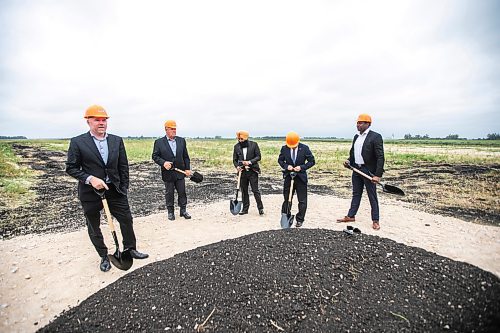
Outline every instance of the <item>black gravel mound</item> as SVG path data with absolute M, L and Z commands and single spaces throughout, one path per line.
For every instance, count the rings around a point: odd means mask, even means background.
M 420 249 L 403 245 L 390 240 L 364 234 L 351 236 L 335 231 L 316 229 L 293 229 L 262 232 L 197 248 L 177 255 L 167 260 L 150 264 L 134 271 L 85 300 L 78 306 L 65 312 L 47 326 L 41 328 L 39 332 L 157 332 L 161 331 L 190 332 L 439 332 L 500 332 L 500 280 L 492 274 L 471 265 L 454 261 Z

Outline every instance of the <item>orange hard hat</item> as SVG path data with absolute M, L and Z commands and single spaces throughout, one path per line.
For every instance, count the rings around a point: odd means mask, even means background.
M 249 132 L 244 130 L 239 130 L 237 133 L 236 131 L 237 139 L 241 138 L 245 140 L 247 140 L 249 136 Z
M 372 120 L 370 115 L 366 114 L 360 114 L 358 117 L 357 122 L 365 122 L 372 123 Z
M 164 125 L 165 128 L 171 128 L 176 129 L 176 122 L 173 120 L 167 120 Z
M 294 148 L 298 146 L 300 139 L 299 135 L 295 132 L 291 131 L 287 133 L 286 138 L 286 145 L 290 148 Z
M 92 105 L 86 109 L 84 117 L 86 119 L 94 117 L 101 118 L 109 118 L 109 117 L 103 107 L 98 105 Z

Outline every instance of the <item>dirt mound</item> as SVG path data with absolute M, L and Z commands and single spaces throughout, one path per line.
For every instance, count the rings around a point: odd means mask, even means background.
M 410 247 L 390 240 L 364 234 L 349 236 L 341 232 L 321 229 L 295 229 L 262 232 L 197 248 L 135 270 L 93 295 L 76 307 L 63 313 L 39 332 L 80 332 L 123 331 L 146 332 L 170 330 L 183 331 L 232 332 L 254 331 L 319 332 L 359 331 L 370 332 L 433 332 L 445 330 L 452 332 L 492 332 L 500 329 L 500 280 L 492 274 L 471 265 L 445 258 L 418 248 Z

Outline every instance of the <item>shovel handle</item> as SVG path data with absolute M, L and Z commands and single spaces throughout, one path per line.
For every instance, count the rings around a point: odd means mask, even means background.
M 355 172 L 370 180 L 373 180 L 373 178 L 360 170 L 351 166 L 350 164 L 349 167 L 349 168 Z
M 110 211 L 109 206 L 106 199 L 103 196 L 102 201 L 103 205 L 107 219 L 109 227 L 112 233 L 115 233 L 115 230 L 114 225 L 112 220 L 112 216 Z
M 186 175 L 186 172 L 183 170 L 176 168 L 174 168 L 174 170 L 185 175 Z
M 291 203 L 293 194 L 294 178 L 292 178 L 291 181 L 290 189 L 289 191 L 289 195 L 288 202 Z
M 243 172 L 239 171 L 238 174 L 237 186 L 236 190 L 239 190 L 240 186 L 241 174 Z

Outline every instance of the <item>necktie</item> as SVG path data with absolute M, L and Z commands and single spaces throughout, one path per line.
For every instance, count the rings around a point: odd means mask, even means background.
M 296 155 L 296 148 L 295 148 L 293 149 L 292 150 L 292 160 L 295 165 Z

